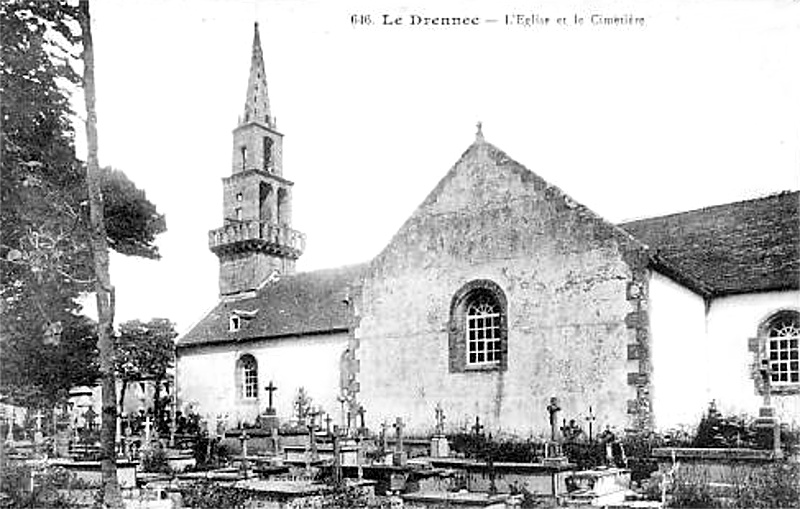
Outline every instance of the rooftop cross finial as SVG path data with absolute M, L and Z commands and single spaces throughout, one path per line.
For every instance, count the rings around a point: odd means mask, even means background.
M 479 141 L 483 141 L 484 138 L 482 130 L 482 122 L 478 121 L 476 125 L 477 129 L 476 136 L 476 140 Z

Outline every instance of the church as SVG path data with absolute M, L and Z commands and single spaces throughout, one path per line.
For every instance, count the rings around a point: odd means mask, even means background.
M 270 109 L 261 45 L 256 24 L 245 108 L 233 133 L 231 174 L 223 180 L 223 225 L 209 232 L 209 247 L 219 260 L 219 303 L 177 342 L 177 404 L 230 427 L 255 421 L 271 401 L 281 421 L 292 419 L 294 399 L 301 387 L 313 402 L 343 425 L 361 409 L 368 428 L 374 429 L 401 416 L 409 433 L 421 435 L 433 431 L 435 407 L 442 406 L 449 431 L 467 428 L 478 418 L 487 431 L 524 437 L 544 435 L 549 428 L 547 405 L 556 396 L 564 418 L 620 430 L 646 430 L 696 424 L 712 399 L 724 413 L 755 415 L 767 391 L 781 421 L 800 425 L 800 232 L 797 191 L 621 224 L 610 223 L 544 180 L 485 139 L 479 126 L 474 140 L 377 257 L 364 264 L 300 273 L 294 267 L 304 248 L 304 235 L 292 228 L 292 187 L 282 165 L 282 138 Z

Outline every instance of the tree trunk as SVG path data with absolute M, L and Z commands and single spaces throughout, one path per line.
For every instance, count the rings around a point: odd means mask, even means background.
M 123 508 L 116 467 L 116 396 L 114 362 L 113 324 L 114 306 L 114 295 L 109 273 L 109 257 L 106 232 L 103 214 L 103 199 L 101 189 L 101 177 L 98 159 L 97 123 L 95 105 L 94 60 L 89 3 L 88 0 L 81 0 L 79 4 L 80 11 L 79 15 L 83 41 L 84 91 L 86 110 L 86 133 L 88 146 L 87 157 L 87 181 L 90 217 L 91 248 L 94 262 L 95 284 L 98 318 L 98 342 L 102 395 L 101 439 L 101 461 L 102 479 L 104 488 L 103 503 L 104 507 L 115 508 Z
M 153 400 L 154 404 L 153 404 L 155 427 L 154 425 L 155 434 L 156 438 L 160 438 L 160 427 L 163 415 L 163 410 L 160 399 L 161 397 L 161 379 L 156 377 L 155 382 Z

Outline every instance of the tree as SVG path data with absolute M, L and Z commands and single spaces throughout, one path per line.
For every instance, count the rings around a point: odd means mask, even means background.
M 82 82 L 71 66 L 78 57 L 80 39 L 77 26 L 78 10 L 65 3 L 18 0 L 0 2 L 2 86 L 0 90 L 0 116 L 2 123 L 0 146 L 3 181 L 0 190 L 0 208 L 3 223 L 0 232 L 0 347 L 3 375 L 0 379 L 0 392 L 6 401 L 30 407 L 49 407 L 65 399 L 71 386 L 92 383 L 98 378 L 96 331 L 80 313 L 79 296 L 92 291 L 93 279 L 85 166 L 75 155 L 69 90 L 78 88 Z M 153 242 L 156 235 L 165 230 L 164 219 L 141 191 L 120 171 L 104 168 L 100 178 L 108 244 L 121 253 L 158 258 L 158 251 Z
M 164 406 L 161 400 L 160 393 L 162 382 L 167 378 L 169 369 L 174 366 L 175 352 L 174 340 L 177 335 L 174 325 L 171 321 L 161 318 L 155 318 L 146 323 L 137 320 L 126 322 L 120 325 L 120 332 L 117 337 L 116 348 L 115 368 L 121 387 L 118 404 L 121 412 L 128 385 L 132 382 L 147 380 L 152 381 L 155 387 L 154 402 L 154 419 L 158 423 L 163 421 Z

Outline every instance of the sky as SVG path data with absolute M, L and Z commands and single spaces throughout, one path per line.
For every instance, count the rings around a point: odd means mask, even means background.
M 156 240 L 163 257 L 158 262 L 113 255 L 110 275 L 117 290 L 117 322 L 165 316 L 185 331 L 217 303 L 218 260 L 208 249 L 207 231 L 222 226 L 222 178 L 231 173 L 232 131 L 243 111 L 255 20 L 260 27 L 272 111 L 285 138 L 283 176 L 293 181 L 293 227 L 307 235 L 306 251 L 298 261 L 299 272 L 363 262 L 375 257 L 474 139 L 478 120 L 486 139 L 528 168 L 611 222 L 660 215 L 800 188 L 800 1 L 728 0 L 697 2 L 552 1 L 500 1 L 414 2 L 315 0 L 95 0 L 92 4 L 95 51 L 100 163 L 124 170 L 166 217 L 168 230 Z M 438 26 L 413 24 L 415 17 L 477 17 L 477 26 Z M 616 26 L 592 24 L 592 15 L 635 22 Z

